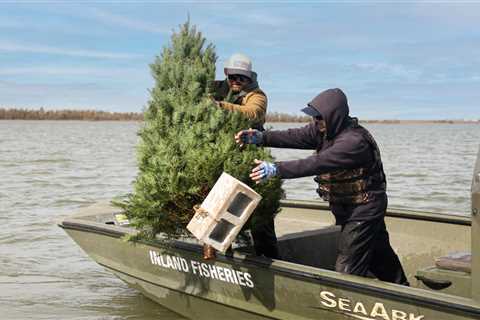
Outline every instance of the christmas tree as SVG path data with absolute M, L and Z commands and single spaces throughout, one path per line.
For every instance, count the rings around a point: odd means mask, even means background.
M 151 92 L 151 97 L 144 112 L 145 121 L 139 132 L 140 142 L 137 151 L 139 173 L 134 183 L 134 190 L 122 201 L 116 203 L 123 208 L 131 223 L 140 230 L 138 237 L 150 239 L 160 232 L 168 238 L 175 238 L 187 234 L 186 226 L 194 213 L 193 206 L 201 203 L 223 171 L 248 184 L 261 194 L 263 199 L 252 216 L 249 223 L 255 223 L 264 217 L 275 214 L 279 207 L 279 201 L 283 194 L 280 179 L 271 179 L 266 183 L 255 185 L 248 177 L 255 159 L 272 160 L 269 150 L 248 146 L 242 150 L 237 146 L 233 138 L 235 133 L 251 126 L 251 121 L 239 112 L 226 111 L 216 106 L 209 97 L 209 85 L 214 80 L 216 56 L 214 46 L 210 44 L 206 45 L 206 39 L 188 22 L 181 26 L 179 31 L 172 34 L 170 46 L 164 47 L 162 52 L 151 65 L 152 74 L 155 80 L 155 85 Z

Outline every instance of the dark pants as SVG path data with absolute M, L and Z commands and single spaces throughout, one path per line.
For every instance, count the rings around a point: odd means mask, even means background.
M 259 256 L 263 255 L 267 257 L 275 259 L 278 258 L 277 240 L 274 227 L 274 218 L 272 217 L 253 224 L 252 224 L 250 228 L 254 244 L 255 253 Z
M 386 208 L 386 197 L 384 203 L 380 203 L 367 205 L 359 205 L 366 207 L 358 209 L 358 206 L 332 206 L 332 210 L 337 218 L 337 224 L 341 224 L 341 233 L 338 248 L 338 254 L 335 269 L 339 272 L 367 277 L 370 273 L 380 280 L 405 285 L 409 285 L 398 257 L 391 247 L 384 220 L 384 213 L 365 212 L 365 220 L 358 219 L 362 209 L 367 210 L 372 210 Z

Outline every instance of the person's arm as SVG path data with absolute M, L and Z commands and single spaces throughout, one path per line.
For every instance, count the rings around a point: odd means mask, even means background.
M 281 148 L 310 149 L 317 149 L 322 140 L 322 136 L 319 130 L 313 121 L 304 127 L 284 130 L 277 130 L 267 131 L 263 132 L 262 141 L 262 146 Z
M 245 97 L 246 101 L 243 105 L 231 103 L 223 101 L 219 101 L 219 106 L 227 110 L 234 111 L 239 111 L 245 114 L 248 118 L 253 119 L 260 119 L 264 117 L 266 112 L 267 106 L 267 98 L 264 94 L 258 93 L 253 93 Z
M 337 138 L 333 145 L 316 154 L 300 160 L 286 161 L 276 162 L 277 174 L 280 178 L 287 179 L 316 175 L 342 169 L 351 169 L 361 167 L 373 161 L 373 156 L 370 145 L 359 134 L 348 134 L 344 136 Z

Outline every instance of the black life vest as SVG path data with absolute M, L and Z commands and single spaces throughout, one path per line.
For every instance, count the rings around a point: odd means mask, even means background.
M 386 191 L 386 180 L 378 146 L 370 133 L 364 128 L 354 121 L 348 130 L 359 130 L 364 138 L 370 144 L 373 154 L 373 162 L 371 166 L 352 169 L 343 169 L 319 175 L 314 178 L 318 185 L 317 192 L 321 198 L 331 203 L 352 204 L 361 204 L 369 202 L 371 198 L 368 191 Z

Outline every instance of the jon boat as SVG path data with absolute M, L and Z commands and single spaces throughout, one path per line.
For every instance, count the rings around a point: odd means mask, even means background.
M 346 275 L 333 271 L 339 230 L 328 207 L 317 202 L 283 200 L 281 211 L 275 220 L 282 259 L 272 260 L 252 255 L 249 248 L 238 248 L 224 255 L 218 254 L 216 260 L 202 261 L 202 247 L 192 239 L 177 240 L 167 249 L 158 240 L 133 243 L 121 239 L 128 234 L 133 234 L 137 231 L 115 217 L 119 210 L 106 204 L 99 204 L 80 210 L 59 224 L 90 257 L 124 281 L 158 303 L 188 318 L 203 319 L 266 319 L 343 319 L 424 320 L 480 319 L 480 155 L 479 151 L 472 186 L 472 216 L 465 216 L 392 209 L 388 211 L 386 221 L 392 244 L 401 259 L 411 285 L 407 287 L 383 282 L 375 279 Z

